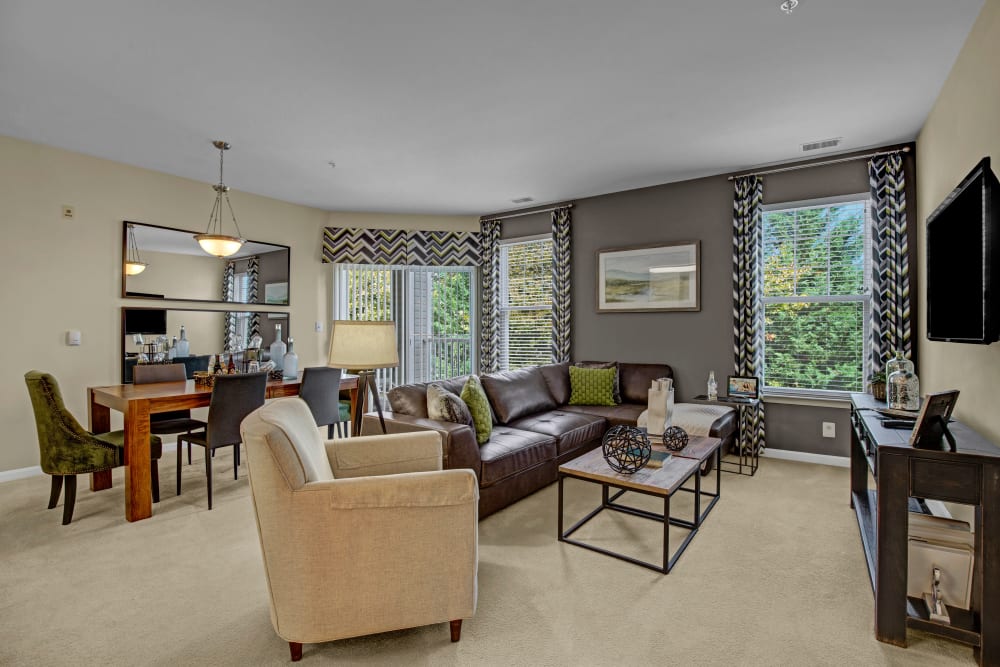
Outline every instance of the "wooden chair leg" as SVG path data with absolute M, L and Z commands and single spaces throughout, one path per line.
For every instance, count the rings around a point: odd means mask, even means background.
M 296 662 L 301 660 L 302 656 L 302 643 L 296 642 L 289 642 L 289 646 L 291 657 L 291 661 Z
M 63 481 L 63 475 L 51 475 L 51 488 L 48 509 L 56 507 L 62 489 Z
M 64 509 L 62 525 L 68 525 L 71 521 L 75 505 L 76 493 L 76 475 L 66 475 L 64 478 L 65 489 L 64 504 Z
M 450 620 L 450 628 L 451 642 L 458 642 L 461 636 L 462 618 L 457 620 Z
M 158 459 L 151 459 L 151 483 L 152 499 L 154 503 L 160 502 L 159 476 L 158 473 Z
M 182 452 L 184 441 L 178 439 L 176 450 L 176 495 L 180 496 L 181 490 L 181 481 L 182 473 L 181 475 L 182 463 Z M 188 452 L 190 452 L 191 442 L 187 441 Z M 190 458 L 189 463 L 190 465 Z
M 208 499 L 208 509 L 212 510 L 212 476 L 211 461 L 214 455 L 214 449 L 212 449 L 210 453 L 206 446 L 206 452 L 205 459 L 207 483 Z

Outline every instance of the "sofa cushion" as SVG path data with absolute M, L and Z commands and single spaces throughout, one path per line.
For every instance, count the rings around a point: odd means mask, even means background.
M 502 372 L 481 376 L 481 382 L 499 422 L 504 425 L 520 417 L 556 408 L 556 404 L 547 387 L 544 377 L 538 367 L 532 367 Z
M 649 364 L 619 363 L 619 375 L 622 401 L 626 403 L 635 403 L 647 405 L 648 401 L 648 392 L 653 380 L 661 378 L 672 378 L 672 370 L 670 366 L 665 364 Z
M 614 406 L 616 403 L 613 392 L 614 386 L 614 379 L 618 370 L 611 368 L 583 368 L 571 366 L 569 370 L 571 390 L 569 405 L 601 405 Z
M 488 486 L 513 475 L 521 473 L 545 462 L 556 458 L 556 443 L 553 437 L 546 435 L 500 425 L 494 428 L 489 441 L 480 447 L 481 466 L 480 486 Z
M 474 424 L 472 415 L 466 403 L 457 395 L 445 389 L 438 383 L 430 383 L 427 387 L 427 408 L 428 418 L 436 420 L 464 424 L 472 426 Z
M 609 425 L 604 417 L 571 412 L 558 409 L 522 418 L 513 422 L 509 426 L 519 429 L 556 437 L 557 454 L 561 455 L 601 438 Z
M 394 413 L 403 414 L 419 417 L 428 417 L 427 408 L 427 383 L 415 383 L 413 384 L 400 385 L 389 390 L 387 396 L 391 408 Z M 459 395 L 465 383 L 468 376 L 460 376 L 435 382 L 451 393 Z
M 623 399 L 620 388 L 619 367 L 618 362 L 581 361 L 573 365 L 582 368 L 591 368 L 606 369 L 611 368 L 615 369 L 613 392 L 613 396 L 615 404 L 621 403 Z
M 550 364 L 539 366 L 539 370 L 542 374 L 550 393 L 558 406 L 569 402 L 571 392 L 569 380 L 569 362 L 562 363 Z
M 470 375 L 461 390 L 461 398 L 469 408 L 478 445 L 483 445 L 489 440 L 493 427 L 493 418 L 489 402 L 478 376 Z
M 672 425 L 682 428 L 690 435 L 707 436 L 717 437 L 724 440 L 736 430 L 736 410 L 731 406 L 688 403 L 676 403 L 672 418 Z
M 615 406 L 577 405 L 560 406 L 560 410 L 603 417 L 608 420 L 609 426 L 620 425 L 635 426 L 638 416 L 646 409 L 646 405 L 630 404 L 626 403 Z

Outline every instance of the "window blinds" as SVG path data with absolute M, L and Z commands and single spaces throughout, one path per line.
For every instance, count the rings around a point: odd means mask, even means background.
M 500 304 L 501 330 L 501 369 L 511 369 L 550 363 L 552 356 L 552 242 L 549 236 L 541 239 L 519 240 L 502 243 L 501 248 Z

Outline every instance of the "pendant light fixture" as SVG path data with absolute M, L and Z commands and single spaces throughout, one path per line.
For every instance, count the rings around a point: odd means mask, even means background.
M 228 196 L 229 188 L 223 181 L 223 162 L 224 152 L 230 148 L 230 143 L 223 141 L 217 140 L 212 143 L 220 152 L 220 179 L 218 184 L 212 187 L 217 192 L 214 207 L 211 212 L 207 230 L 204 234 L 200 234 L 193 236 L 205 252 L 218 257 L 227 257 L 237 252 L 242 246 L 244 242 Z M 236 230 L 237 236 L 224 235 L 222 222 L 223 206 L 223 198 L 224 198 Z
M 148 264 L 141 261 L 135 237 L 134 225 L 128 223 L 127 228 L 126 253 L 126 257 L 124 265 L 125 274 L 130 276 L 140 274 L 147 268 Z

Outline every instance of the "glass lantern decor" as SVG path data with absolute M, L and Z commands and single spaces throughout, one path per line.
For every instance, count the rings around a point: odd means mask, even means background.
M 886 365 L 887 402 L 889 409 L 918 410 L 920 405 L 919 382 L 914 370 L 914 365 L 912 361 L 903 357 L 902 352 L 897 352 L 896 357 L 888 361 Z

